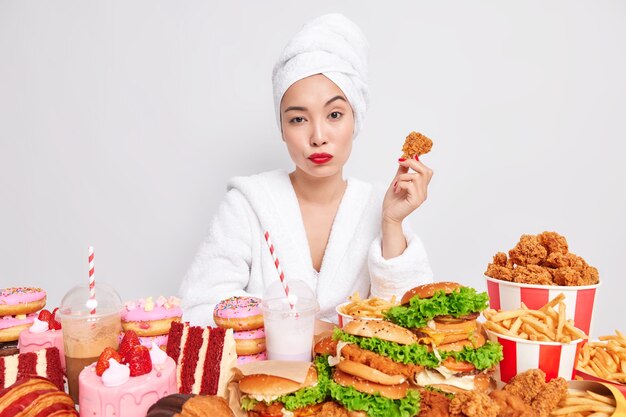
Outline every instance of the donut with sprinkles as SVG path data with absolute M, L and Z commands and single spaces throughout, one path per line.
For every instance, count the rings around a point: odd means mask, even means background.
M 254 330 L 263 327 L 263 318 L 260 306 L 261 301 L 259 298 L 247 296 L 234 296 L 219 302 L 214 308 L 213 317 L 217 326 L 224 328 L 231 328 L 237 331 L 248 330 Z
M 28 287 L 10 287 L 8 288 L 0 289 L 0 316 L 15 315 L 19 315 L 30 314 L 42 309 L 46 303 L 46 293 L 42 288 Z

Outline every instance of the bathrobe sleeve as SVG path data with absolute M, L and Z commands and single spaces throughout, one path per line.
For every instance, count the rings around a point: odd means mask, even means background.
M 407 242 L 407 247 L 403 253 L 395 258 L 385 259 L 382 255 L 382 238 L 380 234 L 371 244 L 368 255 L 368 266 L 371 282 L 371 296 L 388 299 L 395 295 L 400 299 L 407 290 L 416 286 L 433 282 L 433 274 L 423 245 L 419 237 L 409 229 L 405 227 L 405 235 Z
M 179 293 L 182 299 L 183 320 L 188 321 L 193 325 L 213 325 L 212 317 L 214 305 L 222 299 L 240 295 L 247 295 L 245 290 L 250 278 L 250 267 L 252 260 L 251 242 L 252 236 L 250 224 L 252 211 L 248 203 L 239 191 L 233 189 L 228 192 L 211 223 L 208 234 L 202 243 L 181 285 Z

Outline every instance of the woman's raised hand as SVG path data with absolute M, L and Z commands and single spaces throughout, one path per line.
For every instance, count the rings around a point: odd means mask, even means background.
M 433 171 L 418 160 L 416 155 L 415 159 L 408 159 L 400 158 L 397 172 L 386 193 L 383 203 L 383 222 L 394 223 L 400 223 L 426 200 L 427 194 L 428 186 L 433 175 Z M 410 169 L 415 172 L 409 172 Z

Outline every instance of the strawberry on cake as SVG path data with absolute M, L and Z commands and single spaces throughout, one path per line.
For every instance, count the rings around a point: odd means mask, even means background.
M 60 323 L 56 318 L 57 307 L 51 312 L 45 309 L 40 311 L 38 317 L 35 318 L 32 325 L 28 328 L 20 332 L 18 344 L 19 352 L 22 353 L 34 352 L 49 347 L 55 347 L 59 349 L 60 354 L 61 366 L 65 371 L 65 357 L 63 343 L 63 336 Z
M 154 345 L 149 349 L 141 345 L 136 334 L 131 330 L 126 333 L 121 343 L 118 352 L 111 348 L 106 348 L 102 353 L 97 362 L 83 369 L 79 376 L 79 407 L 81 416 L 118 417 L 144 417 L 150 406 L 163 397 L 177 392 L 176 379 L 176 364 L 158 346 Z

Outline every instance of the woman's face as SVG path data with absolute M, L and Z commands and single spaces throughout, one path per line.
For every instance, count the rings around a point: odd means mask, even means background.
M 323 75 L 319 74 L 298 81 L 290 86 L 283 96 L 280 109 L 282 134 L 291 158 L 298 169 L 314 177 L 326 177 L 340 173 L 351 152 L 354 123 L 353 111 L 344 94 L 339 87 Z

